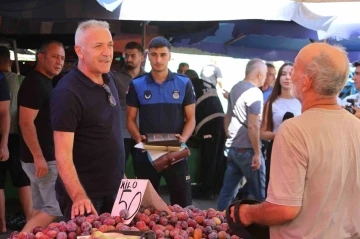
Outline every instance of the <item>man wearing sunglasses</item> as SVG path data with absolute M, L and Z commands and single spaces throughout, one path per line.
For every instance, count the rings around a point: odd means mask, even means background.
M 53 93 L 51 101 L 51 119 L 54 132 L 55 152 L 59 175 L 56 186 L 57 198 L 65 219 L 68 220 L 78 215 L 93 213 L 111 212 L 121 180 L 124 175 L 124 148 L 121 124 L 121 111 L 118 93 L 112 76 L 109 72 L 113 56 L 113 42 L 108 23 L 104 21 L 91 20 L 80 23 L 75 34 L 75 51 L 78 57 L 78 64 L 66 75 L 59 81 Z

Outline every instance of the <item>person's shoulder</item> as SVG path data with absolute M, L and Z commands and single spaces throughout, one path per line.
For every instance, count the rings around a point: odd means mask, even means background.
M 142 74 L 136 77 L 132 80 L 134 83 L 135 84 L 143 82 L 149 74 L 150 73 L 145 73 L 143 74 Z

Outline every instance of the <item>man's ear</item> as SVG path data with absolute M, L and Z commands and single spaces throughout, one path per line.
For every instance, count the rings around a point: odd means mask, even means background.
M 74 48 L 75 51 L 79 59 L 83 59 L 83 55 L 81 47 L 79 45 L 75 45 Z
M 302 91 L 305 92 L 309 91 L 312 87 L 313 86 L 313 82 L 312 80 L 307 77 L 309 76 L 303 76 L 305 77 L 303 83 Z
M 37 58 L 39 62 L 43 62 L 44 60 L 44 54 L 42 53 L 38 53 Z

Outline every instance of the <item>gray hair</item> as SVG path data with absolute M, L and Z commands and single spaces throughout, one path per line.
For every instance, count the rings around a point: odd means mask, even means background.
M 247 63 L 245 71 L 245 76 L 249 75 L 251 73 L 255 70 L 259 68 L 259 66 L 264 65 L 265 67 L 265 65 L 264 61 L 258 58 L 255 58 L 251 60 Z
M 82 40 L 82 36 L 84 32 L 85 31 L 90 28 L 100 28 L 110 30 L 110 28 L 109 23 L 105 21 L 93 20 L 90 20 L 82 22 L 78 25 L 78 27 L 75 33 L 75 45 L 80 45 Z
M 343 53 L 344 59 L 336 59 L 332 56 L 326 51 L 322 50 L 319 54 L 313 57 L 309 63 L 305 65 L 304 70 L 305 75 L 309 77 L 314 83 L 313 87 L 316 93 L 323 96 L 333 96 L 338 94 L 344 87 L 349 76 L 350 69 L 349 68 L 349 61 L 347 55 L 347 53 L 343 47 L 339 46 L 333 46 L 338 53 Z M 345 59 L 344 66 L 339 66 Z

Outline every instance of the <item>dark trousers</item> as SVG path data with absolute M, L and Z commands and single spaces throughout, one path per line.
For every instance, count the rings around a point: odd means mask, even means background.
M 136 151 L 137 149 L 133 147 L 137 144 L 136 143 L 135 140 L 131 138 L 124 138 L 124 143 L 125 157 L 127 161 L 130 155 L 131 154 L 133 161 L 136 156 Z
M 71 218 L 71 211 L 73 203 L 71 199 L 61 184 L 58 179 L 56 183 L 56 197 L 59 203 L 59 206 L 61 211 L 63 215 L 64 221 L 69 221 Z M 99 215 L 106 212 L 111 213 L 115 200 L 116 200 L 117 192 L 115 194 L 107 196 L 98 197 L 94 197 L 88 196 L 98 214 Z
M 201 188 L 201 192 L 204 197 L 211 196 L 219 193 L 222 186 L 227 162 L 225 157 L 224 159 L 224 146 L 226 137 L 223 125 L 223 118 L 217 118 L 208 122 L 202 126 L 198 133 L 198 137 L 202 137 L 201 150 L 201 173 L 200 175 L 202 187 Z
M 265 162 L 266 170 L 266 177 L 265 190 L 265 194 L 267 197 L 267 193 L 270 177 L 270 173 L 271 159 L 271 155 L 272 151 L 273 141 L 271 141 L 267 144 L 266 153 L 266 158 Z
M 136 177 L 139 179 L 148 179 L 152 184 L 155 190 L 158 192 L 160 185 L 161 176 L 164 177 L 169 190 L 170 197 L 170 201 L 171 205 L 177 204 L 181 206 L 181 207 L 185 207 L 192 204 L 191 185 L 190 175 L 188 167 L 187 160 L 183 160 L 175 164 L 170 167 L 159 173 L 155 169 L 149 161 L 143 159 L 147 158 L 147 153 L 145 152 L 138 151 L 138 157 L 144 160 L 139 161 L 134 160 L 134 166 L 136 170 Z

